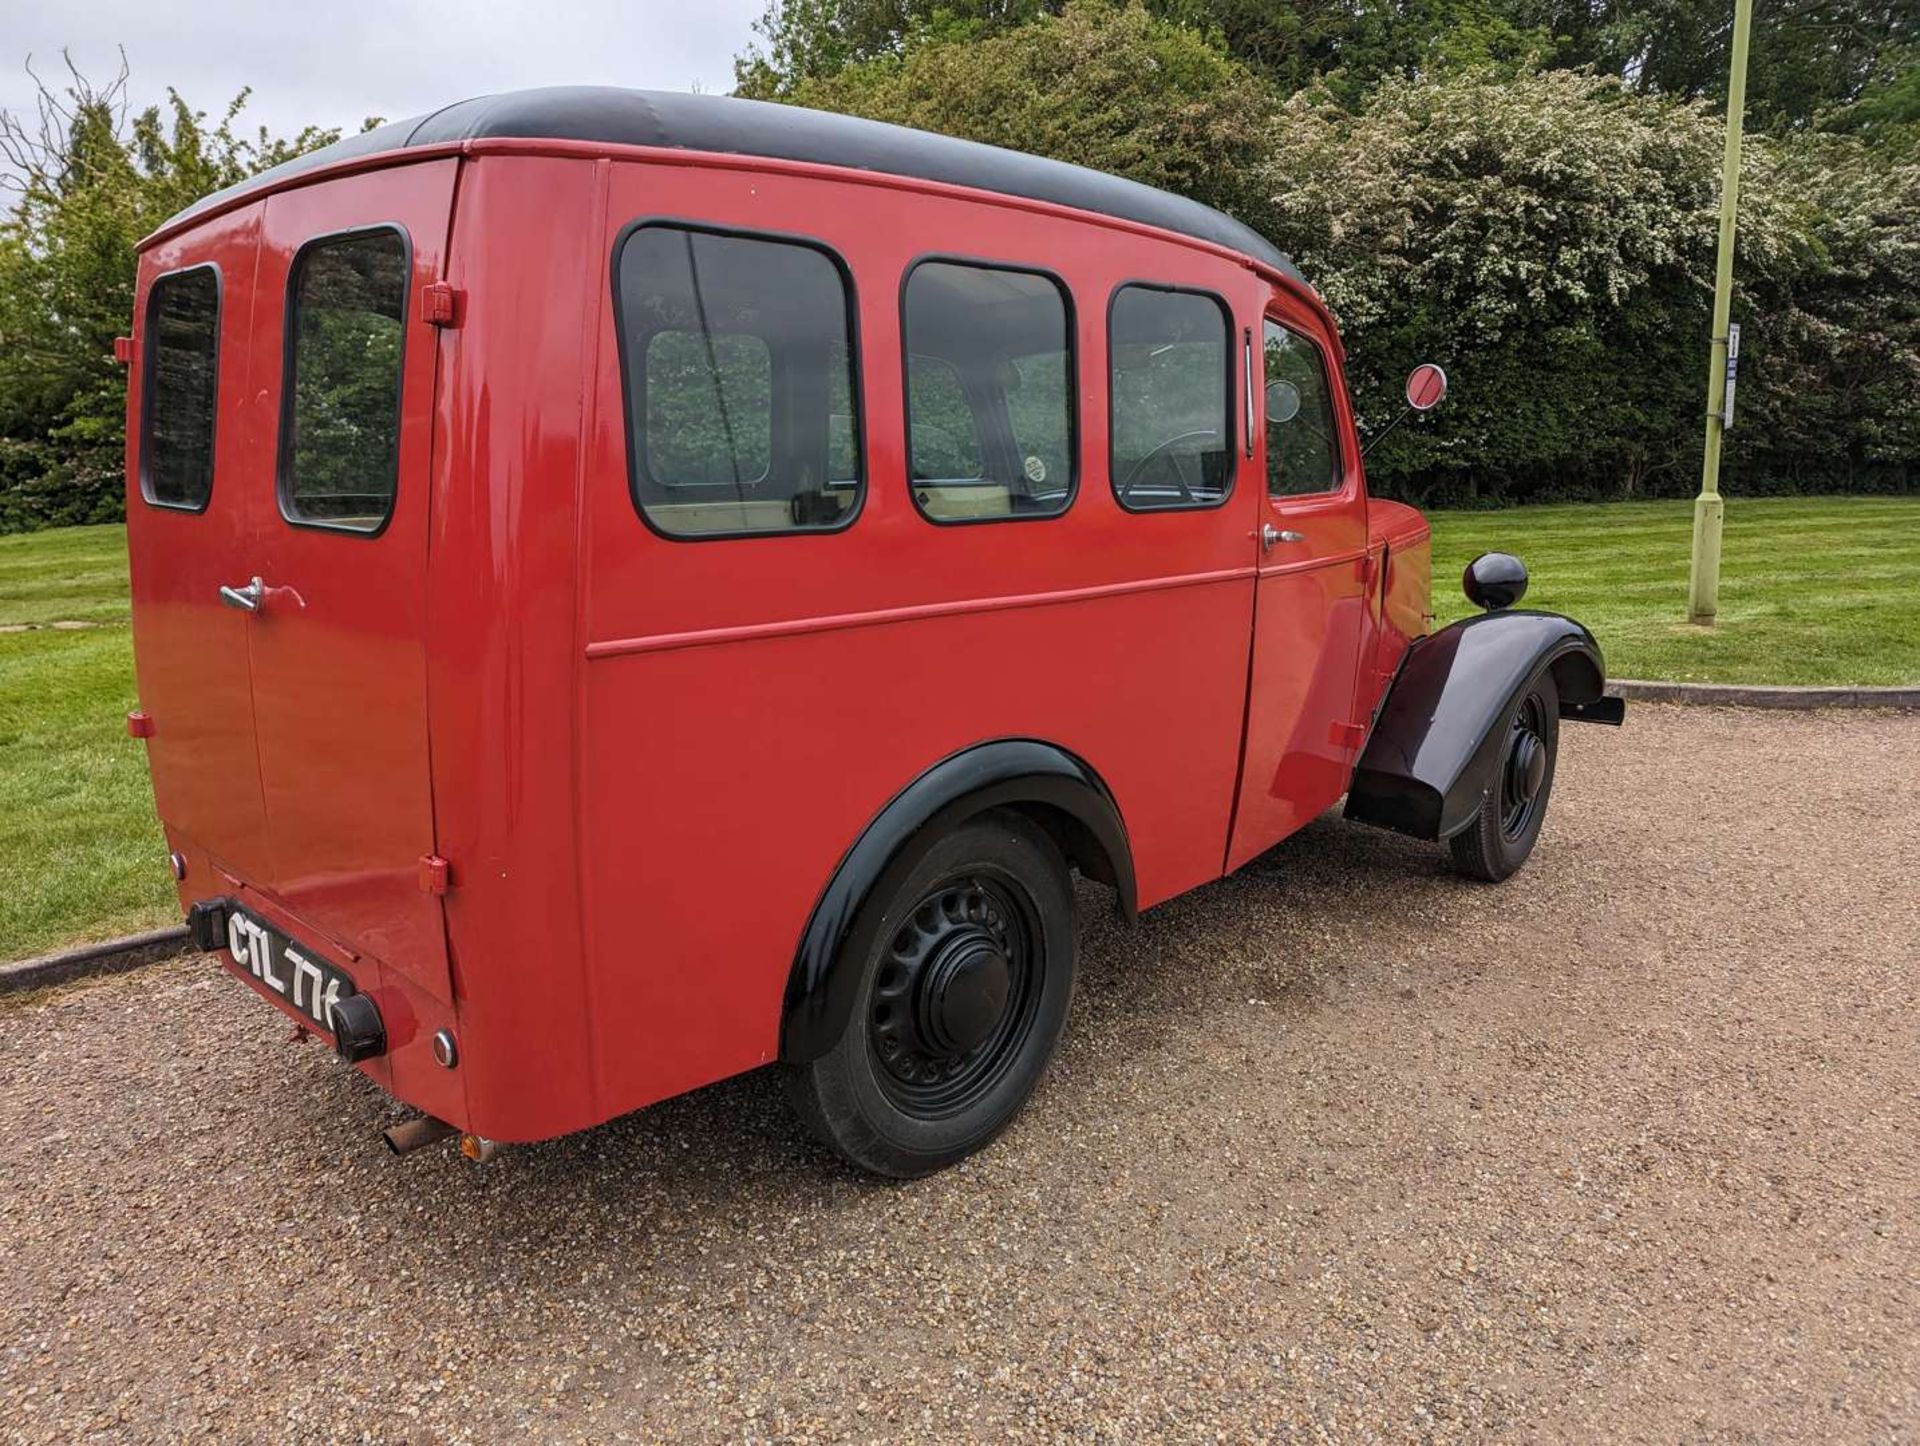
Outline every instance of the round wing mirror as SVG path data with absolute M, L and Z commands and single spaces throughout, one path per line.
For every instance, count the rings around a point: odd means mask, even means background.
M 1415 412 L 1425 413 L 1437 406 L 1444 398 L 1448 389 L 1448 380 L 1443 369 L 1435 364 L 1427 363 L 1416 367 L 1409 376 L 1406 387 L 1406 401 Z
M 1266 391 L 1266 416 L 1269 425 L 1288 423 L 1297 416 L 1302 406 L 1302 397 L 1298 388 L 1289 381 L 1277 380 L 1268 384 Z
M 1524 564 L 1515 556 L 1497 551 L 1480 555 L 1467 565 L 1462 578 L 1463 591 L 1470 602 L 1484 609 L 1493 610 L 1508 608 L 1519 602 L 1527 590 L 1529 578 Z

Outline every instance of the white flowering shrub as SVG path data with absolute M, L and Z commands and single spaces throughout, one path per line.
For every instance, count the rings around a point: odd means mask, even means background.
M 1366 424 L 1381 426 L 1399 407 L 1399 380 L 1417 361 L 1442 362 L 1455 384 L 1445 408 L 1392 436 L 1368 461 L 1374 484 L 1428 500 L 1469 501 L 1688 492 L 1698 482 L 1723 134 L 1721 119 L 1701 107 L 1628 94 L 1617 82 L 1567 70 L 1504 78 L 1470 75 L 1385 82 L 1356 114 L 1319 91 L 1300 92 L 1283 107 L 1265 167 L 1272 210 L 1261 220 L 1317 285 L 1343 325 L 1355 395 Z M 1738 243 L 1736 318 L 1744 320 L 1740 425 L 1728 441 L 1729 485 L 1909 486 L 1920 454 L 1912 428 L 1920 403 L 1912 322 L 1915 228 L 1912 172 L 1880 161 L 1858 143 L 1825 137 L 1784 143 L 1749 137 Z M 1835 449 L 1858 462 L 1834 468 Z

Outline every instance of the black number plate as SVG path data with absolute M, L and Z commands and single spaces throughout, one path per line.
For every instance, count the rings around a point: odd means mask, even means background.
M 254 979 L 286 1001 L 294 1011 L 331 1033 L 329 1009 L 334 1002 L 358 992 L 349 975 L 239 908 L 230 908 L 227 917 L 228 947 L 236 964 L 250 972 Z

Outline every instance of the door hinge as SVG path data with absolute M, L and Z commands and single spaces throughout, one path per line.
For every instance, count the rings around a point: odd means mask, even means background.
M 152 738 L 155 731 L 154 721 L 148 713 L 135 709 L 127 714 L 126 724 L 128 735 L 136 739 Z
M 438 896 L 447 894 L 450 885 L 450 866 L 447 860 L 437 855 L 427 855 L 420 857 L 418 879 L 421 892 Z
M 130 336 L 115 336 L 113 343 L 113 356 L 116 363 L 123 365 L 130 364 L 133 358 L 134 346 L 134 339 Z
M 459 323 L 463 293 L 447 282 L 428 283 L 421 291 L 421 320 L 427 324 L 440 327 L 456 327 Z
M 1366 724 L 1351 722 L 1337 722 L 1332 725 L 1330 742 L 1343 747 L 1357 748 L 1365 741 L 1367 730 Z

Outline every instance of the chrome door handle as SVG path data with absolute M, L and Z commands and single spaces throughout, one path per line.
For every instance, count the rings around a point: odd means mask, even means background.
M 259 611 L 265 590 L 263 579 L 256 575 L 243 587 L 221 586 L 218 591 L 222 602 L 231 607 L 252 613 Z
M 1270 550 L 1276 542 L 1297 543 L 1305 541 L 1305 535 L 1297 531 L 1277 528 L 1270 523 L 1264 525 L 1261 532 L 1261 540 L 1264 550 Z

